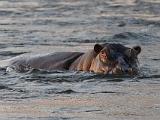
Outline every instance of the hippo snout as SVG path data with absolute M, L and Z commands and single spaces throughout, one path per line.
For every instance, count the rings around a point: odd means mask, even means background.
M 134 75 L 138 74 L 138 71 L 140 71 L 136 68 L 123 68 L 119 66 L 116 66 L 114 69 L 113 67 L 112 74 L 117 74 L 122 75 L 123 74 Z
M 127 61 L 126 58 L 124 56 L 120 55 L 121 56 L 117 57 L 117 59 L 115 63 L 117 64 L 112 68 L 112 69 L 110 73 L 115 74 L 121 74 L 119 75 L 123 74 L 134 75 L 138 74 L 138 70 L 139 72 L 137 63 L 129 63 L 128 59 Z

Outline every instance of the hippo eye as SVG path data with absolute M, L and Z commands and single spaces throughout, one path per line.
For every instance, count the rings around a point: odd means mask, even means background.
M 101 51 L 101 54 L 105 54 L 105 52 L 103 51 Z

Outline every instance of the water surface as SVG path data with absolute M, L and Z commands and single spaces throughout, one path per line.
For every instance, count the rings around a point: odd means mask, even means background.
M 108 119 L 113 120 L 152 120 L 158 120 L 160 117 L 160 54 L 160 1 L 158 0 L 84 0 L 4 0 L 0 0 L 0 60 L 6 59 L 25 53 L 50 53 L 58 51 L 87 51 L 88 49 L 92 49 L 95 43 L 102 43 L 106 42 L 111 43 L 120 43 L 127 46 L 131 46 L 138 45 L 142 46 L 142 52 L 139 57 L 141 73 L 140 75 L 134 77 L 124 76 L 103 76 L 90 73 L 81 72 L 59 71 L 51 72 L 34 70 L 26 73 L 6 72 L 5 69 L 0 69 L 0 119 L 41 120 L 104 120 Z

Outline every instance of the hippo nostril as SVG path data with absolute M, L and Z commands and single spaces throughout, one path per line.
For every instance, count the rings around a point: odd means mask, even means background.
M 128 73 L 128 70 L 124 70 L 125 73 Z
M 130 74 L 133 72 L 132 68 L 129 68 L 122 71 L 125 73 Z
M 133 75 L 138 73 L 133 69 L 133 68 L 129 68 L 127 73 L 130 75 Z

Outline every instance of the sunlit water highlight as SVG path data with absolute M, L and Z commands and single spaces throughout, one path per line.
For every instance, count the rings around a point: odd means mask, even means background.
M 98 42 L 102 43 L 106 42 L 113 43 L 120 43 L 127 46 L 142 45 L 142 52 L 139 57 L 141 74 L 137 76 L 111 76 L 97 75 L 92 73 L 68 71 L 56 71 L 52 72 L 35 70 L 30 71 L 26 73 L 7 72 L 2 68 L 0 71 L 0 118 L 8 120 L 8 119 L 33 120 L 31 119 L 54 120 L 52 119 L 67 120 L 69 119 L 74 120 L 100 120 L 104 119 L 119 120 L 123 119 L 130 120 L 138 119 L 158 120 L 160 117 L 160 54 L 160 4 L 159 0 L 102 0 L 93 0 L 36 0 L 7 0 L 3 1 L 0 1 L 0 59 L 2 60 L 16 56 L 25 53 L 49 53 L 59 51 L 82 51 L 84 52 L 92 48 L 94 44 Z

